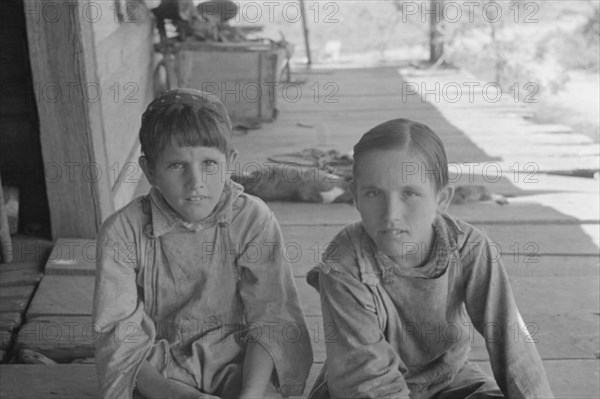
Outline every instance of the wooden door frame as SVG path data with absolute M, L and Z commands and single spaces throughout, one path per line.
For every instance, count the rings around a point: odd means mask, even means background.
M 44 2 L 37 0 L 24 0 L 30 61 L 39 117 L 42 154 L 44 165 L 53 239 L 64 237 L 95 238 L 101 224 L 114 210 L 107 164 L 101 103 L 98 96 L 102 96 L 98 81 L 92 22 L 86 19 L 83 11 L 91 0 L 65 1 L 54 1 L 55 5 L 61 7 L 60 18 L 49 18 L 43 12 Z

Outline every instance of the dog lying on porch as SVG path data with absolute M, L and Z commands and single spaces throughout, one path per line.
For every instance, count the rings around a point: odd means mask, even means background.
M 231 179 L 245 187 L 245 192 L 256 196 L 266 201 L 279 201 L 325 203 L 352 203 L 352 197 L 348 181 L 339 175 L 333 174 L 323 169 L 286 164 L 270 164 L 268 168 L 261 170 L 255 170 L 250 173 L 242 175 L 233 175 Z
M 242 185 L 247 193 L 254 195 L 266 201 L 281 201 L 319 203 L 352 203 L 353 201 L 348 178 L 314 166 L 304 166 L 282 163 L 271 163 L 266 168 L 253 170 L 244 174 L 232 175 L 232 180 Z M 487 187 L 480 185 L 456 185 L 452 204 L 456 205 L 484 201 L 493 201 L 501 205 L 508 204 L 507 198 L 499 194 L 491 193 Z

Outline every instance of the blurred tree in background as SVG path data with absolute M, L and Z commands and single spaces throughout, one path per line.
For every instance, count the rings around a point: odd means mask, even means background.
M 568 70 L 579 69 L 599 71 L 600 3 L 596 0 L 554 1 L 505 0 L 501 1 L 485 0 L 477 2 L 466 2 L 442 0 L 430 0 L 418 2 L 411 0 L 394 0 L 395 9 L 402 15 L 403 22 L 427 21 L 429 29 L 431 62 L 442 61 L 467 70 L 483 79 L 496 82 L 506 88 L 518 82 L 522 84 L 528 82 L 538 86 L 540 90 L 555 92 L 568 81 Z

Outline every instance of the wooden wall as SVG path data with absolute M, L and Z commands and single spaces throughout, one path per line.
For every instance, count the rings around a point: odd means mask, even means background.
M 139 151 L 137 139 L 141 113 L 152 97 L 153 49 L 153 21 L 144 5 L 136 1 L 121 2 L 121 8 L 114 8 L 120 2 L 111 0 L 96 1 L 80 0 L 74 3 L 68 0 L 46 3 L 33 0 L 25 0 L 26 17 L 30 59 L 34 84 L 45 85 L 52 83 L 64 87 L 75 87 L 74 96 L 63 95 L 57 102 L 42 98 L 38 103 L 42 156 L 45 164 L 59 165 L 63 176 L 50 182 L 46 176 L 48 200 L 53 238 L 67 237 L 94 238 L 102 222 L 113 212 L 131 199 L 140 173 L 136 162 Z M 61 16 L 43 11 L 48 3 L 60 8 Z

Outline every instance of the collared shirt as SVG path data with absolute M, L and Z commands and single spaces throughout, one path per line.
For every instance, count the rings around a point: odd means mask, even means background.
M 147 359 L 166 377 L 183 381 L 208 394 L 216 394 L 233 375 L 239 375 L 247 342 L 257 342 L 273 357 L 276 375 L 275 384 L 284 396 L 301 394 L 312 362 L 312 354 L 306 326 L 289 264 L 283 256 L 283 240 L 279 226 L 273 214 L 262 201 L 242 192 L 242 187 L 228 180 L 221 199 L 214 212 L 201 222 L 192 224 L 180 220 L 155 188 L 148 195 L 137 199 L 105 221 L 98 238 L 99 256 L 97 266 L 93 316 L 95 326 L 101 331 L 96 342 L 96 365 L 103 397 L 112 399 L 132 396 L 135 378 L 143 360 Z
M 507 275 L 494 245 L 484 234 L 472 226 L 444 214 L 434 220 L 435 241 L 433 250 L 418 268 L 404 268 L 379 251 L 360 222 L 347 226 L 337 234 L 322 259 L 322 263 L 309 273 L 308 280 L 320 293 L 325 326 L 333 338 L 326 342 L 327 359 L 326 374 L 328 389 L 334 398 L 406 398 L 430 398 L 450 383 L 467 360 L 475 330 L 484 336 L 496 381 L 507 398 L 553 398 L 538 352 L 518 311 Z

